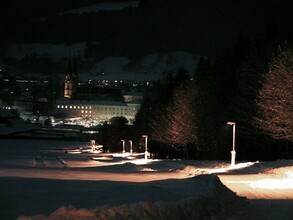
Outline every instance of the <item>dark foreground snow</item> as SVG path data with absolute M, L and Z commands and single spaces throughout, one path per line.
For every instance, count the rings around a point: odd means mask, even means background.
M 137 154 L 132 156 L 128 154 L 103 155 L 89 153 L 69 154 L 70 150 L 88 147 L 89 143 L 58 141 L 17 140 L 3 140 L 0 143 L 0 219 L 125 219 L 293 219 L 293 160 L 265 162 L 254 162 L 238 163 L 232 168 L 228 162 L 222 161 L 149 160 L 142 159 L 143 155 Z

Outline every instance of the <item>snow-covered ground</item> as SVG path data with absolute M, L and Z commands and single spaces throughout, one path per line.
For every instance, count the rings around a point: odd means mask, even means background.
M 248 162 L 238 163 L 233 167 L 226 161 L 197 161 L 175 160 L 145 160 L 143 154 L 97 154 L 79 150 L 90 148 L 90 144 L 82 142 L 54 141 L 26 140 L 13 140 L 1 139 L 0 144 L 0 215 L 1 219 L 71 219 L 293 219 L 293 164 L 292 160 L 265 162 Z

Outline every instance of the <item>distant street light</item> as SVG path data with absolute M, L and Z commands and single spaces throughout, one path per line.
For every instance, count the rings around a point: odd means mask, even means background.
M 236 124 L 236 122 L 227 122 L 227 124 L 233 126 L 233 141 L 232 145 L 231 158 L 231 166 L 234 166 L 235 164 L 236 153 L 235 148 L 235 134 L 236 128 L 235 130 Z
M 130 148 L 130 154 L 134 153 L 133 152 L 132 145 L 132 140 L 129 140 Z
M 96 150 L 95 149 L 95 140 L 90 140 L 91 144 L 92 151 Z
M 123 151 L 123 155 L 125 152 L 125 140 L 121 140 L 122 141 Z
M 141 136 L 145 138 L 145 159 L 148 159 L 148 151 L 146 150 L 148 150 L 147 146 L 147 142 L 148 136 L 146 135 Z

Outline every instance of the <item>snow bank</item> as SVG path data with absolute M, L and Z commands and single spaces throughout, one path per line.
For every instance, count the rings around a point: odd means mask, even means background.
M 20 216 L 17 220 L 46 220 L 69 219 L 97 219 L 101 220 L 122 219 L 178 219 L 223 219 L 232 218 L 236 216 L 239 217 L 244 208 L 247 204 L 245 199 L 236 196 L 236 194 L 231 191 L 222 184 L 217 176 L 213 175 L 202 175 L 193 178 L 195 185 L 194 187 L 198 187 L 202 189 L 206 192 L 205 196 L 189 198 L 173 203 L 160 201 L 156 202 L 143 201 L 141 202 L 129 204 L 124 204 L 117 206 L 112 206 L 106 205 L 98 207 L 94 209 L 85 209 L 83 208 L 77 209 L 72 206 L 63 206 L 52 213 L 48 216 L 42 215 L 42 214 L 30 217 L 26 216 Z

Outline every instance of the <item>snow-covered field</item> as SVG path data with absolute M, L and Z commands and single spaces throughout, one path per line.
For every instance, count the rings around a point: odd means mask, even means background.
M 0 219 L 145 219 L 293 219 L 293 160 L 265 162 L 247 162 L 239 163 L 234 167 L 230 167 L 229 162 L 223 161 L 148 160 L 143 159 L 144 154 L 100 154 L 87 152 L 90 143 L 61 141 L 19 140 L 0 139 Z

